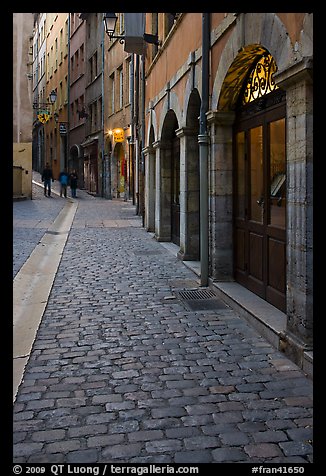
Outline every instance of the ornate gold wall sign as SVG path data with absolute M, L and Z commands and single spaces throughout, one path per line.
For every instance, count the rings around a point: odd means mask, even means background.
M 279 87 L 275 84 L 274 77 L 274 73 L 276 72 L 277 68 L 276 64 L 273 58 L 270 54 L 266 54 L 256 64 L 251 73 L 247 82 L 243 97 L 243 105 L 248 104 L 248 103 L 277 89 Z
M 46 123 L 49 119 L 50 118 L 50 114 L 46 111 L 40 111 L 37 116 L 38 120 L 42 123 Z
M 124 133 L 123 129 L 119 128 L 114 128 L 112 132 L 113 132 L 113 137 L 116 143 L 117 142 L 123 142 L 124 140 Z

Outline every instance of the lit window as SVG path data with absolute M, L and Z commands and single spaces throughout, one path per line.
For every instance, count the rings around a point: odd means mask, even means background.
M 268 54 L 260 58 L 253 70 L 251 72 L 249 76 L 243 97 L 243 104 L 246 104 L 277 89 L 279 87 L 275 84 L 274 77 L 274 73 L 276 72 L 277 68 L 276 64 L 272 56 Z

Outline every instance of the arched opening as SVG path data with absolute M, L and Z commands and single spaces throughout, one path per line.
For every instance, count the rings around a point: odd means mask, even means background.
M 185 169 L 184 173 L 185 181 L 185 191 L 184 210 L 180 211 L 185 215 L 185 235 L 183 255 L 184 260 L 200 260 L 200 201 L 199 197 L 200 193 L 199 153 L 198 135 L 199 133 L 199 120 L 201 101 L 197 88 L 190 93 L 186 115 L 186 126 L 184 134 L 185 145 L 184 149 L 185 159 Z
M 178 122 L 175 114 L 173 110 L 169 110 L 165 117 L 162 129 L 161 142 L 161 154 L 160 169 L 161 191 L 162 213 L 161 219 L 165 231 L 164 234 L 174 243 L 180 245 L 180 141 L 176 134 L 178 127 Z
M 118 198 L 124 198 L 125 192 L 127 173 L 127 162 L 125 156 L 124 148 L 122 143 L 117 142 L 114 147 L 112 155 L 111 172 L 111 177 L 112 193 L 113 197 Z
M 78 187 L 80 188 L 84 188 L 84 173 L 83 156 L 82 147 L 79 145 L 76 144 L 72 145 L 69 152 L 68 169 L 69 171 L 76 170 L 78 177 Z

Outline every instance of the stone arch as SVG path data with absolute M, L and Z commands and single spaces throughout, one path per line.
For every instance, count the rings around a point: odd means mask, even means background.
M 245 77 L 257 55 L 261 55 L 264 51 L 268 51 L 273 57 L 279 71 L 287 68 L 294 60 L 293 52 L 289 36 L 284 25 L 278 16 L 274 13 L 248 13 L 243 15 L 236 25 L 225 47 L 221 56 L 212 92 L 212 97 L 211 110 L 222 110 L 226 111 L 232 109 L 240 92 L 240 86 L 243 82 Z M 236 88 L 234 91 L 232 100 L 224 101 L 225 94 L 231 97 L 233 74 L 238 67 L 239 78 L 234 79 Z M 229 90 L 226 94 L 227 88 L 229 85 Z
M 169 109 L 166 113 L 162 124 L 161 133 L 161 141 L 164 142 L 172 139 L 175 134 L 175 132 L 178 128 L 179 121 L 175 112 L 173 109 Z
M 70 154 L 78 158 L 81 158 L 83 155 L 83 150 L 80 144 L 75 144 L 71 146 L 70 150 Z
M 73 144 L 70 148 L 69 152 L 68 169 L 71 170 L 75 169 L 77 171 L 78 177 L 79 188 L 83 188 L 84 186 L 84 174 L 83 155 L 84 155 L 82 146 L 78 144 Z
M 173 92 L 171 90 L 165 98 L 160 117 L 159 133 L 158 136 L 162 138 L 163 127 L 167 127 L 166 119 L 168 115 L 172 111 L 175 115 L 178 125 L 182 123 L 182 112 L 179 101 L 178 96 Z
M 195 65 L 194 69 L 193 71 L 189 71 L 187 80 L 186 84 L 184 102 L 183 107 L 183 111 L 187 111 L 186 112 L 183 118 L 184 122 L 181 126 L 187 125 L 186 121 L 188 120 L 186 116 L 188 108 L 189 101 L 195 90 L 198 94 L 201 101 L 201 94 L 202 78 L 201 69 L 199 65 Z
M 173 109 L 168 109 L 162 122 L 161 135 L 161 139 L 159 143 L 159 161 L 158 165 L 159 187 L 159 229 L 156 227 L 157 238 L 161 241 L 172 241 L 179 245 L 180 235 L 180 210 L 179 206 L 180 174 L 180 142 L 176 132 L 179 128 L 179 124 L 177 116 Z
M 147 142 L 148 146 L 144 149 L 145 161 L 145 226 L 148 231 L 154 232 L 155 230 L 156 199 L 156 152 L 154 147 L 155 139 L 155 134 L 154 125 L 150 124 L 148 131 L 148 140 Z
M 199 92 L 196 88 L 191 91 L 191 92 L 188 98 L 185 117 L 186 126 L 189 127 L 196 129 L 196 130 L 199 129 L 199 119 L 201 100 Z
M 146 146 L 150 146 L 151 144 L 157 140 L 157 132 L 158 128 L 157 119 L 156 113 L 154 109 L 150 109 L 150 118 L 147 125 L 146 144 Z M 153 137 L 150 136 L 153 135 Z

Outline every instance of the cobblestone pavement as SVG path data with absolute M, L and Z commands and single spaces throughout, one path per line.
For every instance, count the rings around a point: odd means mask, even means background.
M 268 343 L 230 308 L 206 311 L 190 311 L 176 291 L 181 290 L 200 286 L 196 275 L 141 227 L 141 218 L 135 215 L 135 207 L 129 202 L 95 198 L 80 190 L 77 210 L 50 296 L 14 406 L 14 463 L 93 463 L 106 462 L 127 463 L 312 463 L 312 381 L 292 362 Z M 14 270 L 18 270 L 50 222 L 62 208 L 65 200 L 55 195 L 51 198 L 44 197 L 40 188 L 35 200 L 14 203 Z

